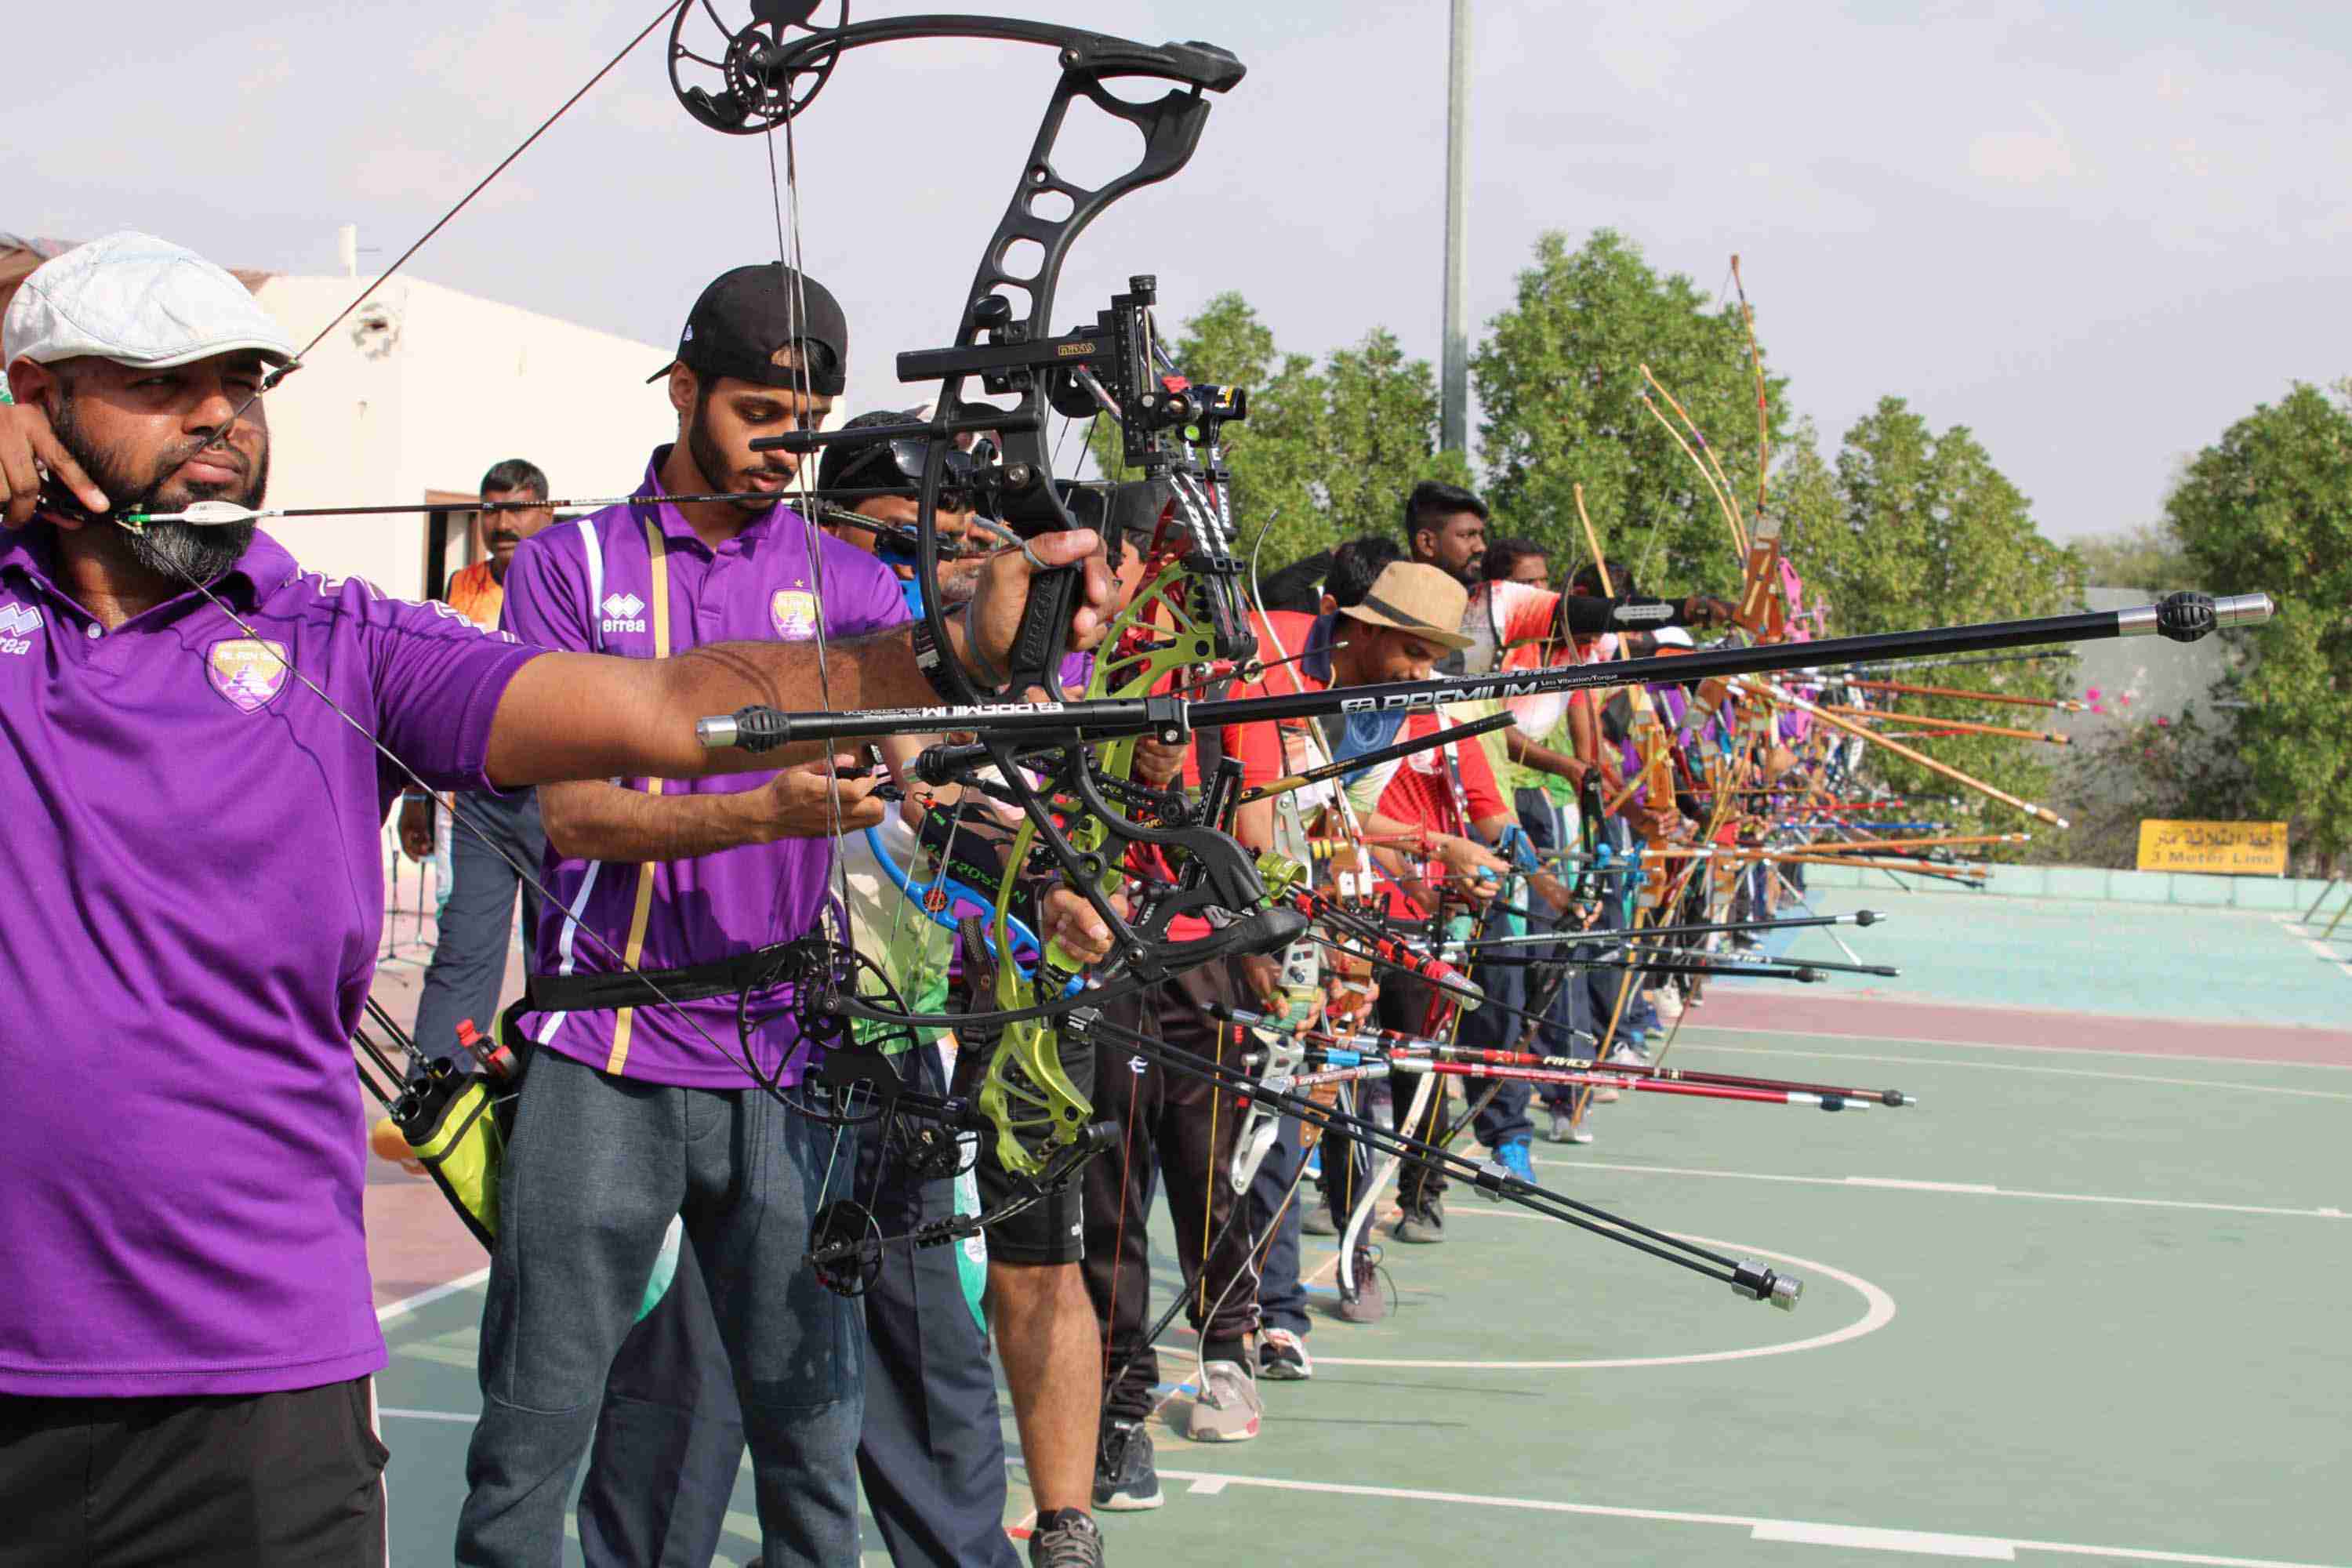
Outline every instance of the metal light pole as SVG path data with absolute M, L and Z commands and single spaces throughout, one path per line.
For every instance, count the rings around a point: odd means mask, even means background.
M 1467 205 L 1467 124 L 1470 65 L 1470 0 L 1452 0 L 1447 137 L 1447 194 L 1441 387 L 1441 447 L 1467 452 L 1468 345 L 1465 251 Z

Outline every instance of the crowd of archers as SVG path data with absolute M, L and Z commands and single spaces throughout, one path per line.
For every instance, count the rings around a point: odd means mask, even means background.
M 1080 329 L 1055 336 L 1054 289 L 1071 240 L 1115 198 L 1176 174 L 1241 64 L 1207 44 L 1144 45 L 999 16 L 813 23 L 814 0 L 761 0 L 731 33 L 708 4 L 667 5 L 589 87 L 667 20 L 678 101 L 715 132 L 771 137 L 779 258 L 720 273 L 693 303 L 659 382 L 676 419 L 629 495 L 569 500 L 528 460 L 490 468 L 476 505 L 482 556 L 428 604 L 306 569 L 262 522 L 451 510 L 444 505 L 268 509 L 269 392 L 369 296 L 296 348 L 238 279 L 193 251 L 129 230 L 52 256 L 20 282 L 1 321 L 0 870 L 19 903 L 0 962 L 0 1564 L 384 1564 L 392 1525 L 467 1564 L 666 1564 L 711 1562 L 748 1450 L 763 1565 L 855 1563 L 868 1515 L 896 1563 L 1014 1564 L 999 1384 L 1018 1431 L 1031 1564 L 1100 1563 L 1095 1510 L 1157 1508 L 1150 1421 L 1202 1442 L 1257 1437 L 1271 1383 L 1312 1381 L 1309 1339 L 1394 1312 L 1396 1276 L 1437 1267 L 1450 1192 L 1508 1201 L 1785 1310 L 1801 1282 L 1538 1184 L 1530 1141 L 1590 1142 L 1628 1093 L 1847 1110 L 1906 1103 L 1898 1091 L 1696 1072 L 1670 1060 L 1675 1022 L 1726 973 L 1816 981 L 1864 965 L 1775 961 L 1811 865 L 1828 858 L 1962 880 L 1986 842 L 1856 784 L 1874 746 L 2030 817 L 2052 815 L 1958 773 L 1931 742 L 2018 724 L 1896 716 L 1895 700 L 1953 690 L 1858 677 L 1853 660 L 2156 633 L 2184 641 L 2271 613 L 2261 595 L 1856 638 L 1822 638 L 1761 486 L 1748 502 L 1662 385 L 1738 561 L 1735 596 L 1656 591 L 1586 516 L 1495 519 L 1470 491 L 1425 483 L 1399 495 L 1394 529 L 1258 578 L 1218 441 L 1246 396 L 1187 381 L 1163 351 L 1146 276 Z M 899 378 L 939 384 L 929 407 L 827 425 L 848 383 L 850 323 L 799 257 L 793 125 L 850 49 L 917 37 L 1051 47 L 1057 87 L 948 347 L 900 353 Z M 413 1164 L 489 1254 L 464 1501 L 452 1521 L 391 1504 L 374 1381 L 386 1363 L 363 1219 L 372 1158 Z M 411 1018 L 375 1000 L 390 820 L 407 854 L 447 858 L 435 957 Z M 1140 132 L 1136 166 L 1091 189 L 1055 172 L 1058 130 L 1079 100 Z M 1052 425 L 1098 416 L 1137 481 L 1058 475 Z M 1155 1300 L 1148 1232 L 1164 1192 L 1181 1287 Z M 1570 560 L 1488 532 L 1496 525 L 1586 543 Z M 527 981 L 499 995 L 520 896 Z M 1181 1313 L 1195 1337 L 1170 1366 L 1156 1343 Z

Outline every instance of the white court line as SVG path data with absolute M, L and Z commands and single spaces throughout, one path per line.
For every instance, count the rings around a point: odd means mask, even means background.
M 1644 1357 L 1535 1361 L 1488 1361 L 1451 1359 L 1316 1357 L 1318 1364 L 1385 1368 L 1527 1371 L 1628 1368 L 1691 1364 L 1760 1358 L 1827 1347 L 1863 1337 L 1885 1326 L 1897 1315 L 1894 1299 L 1881 1288 L 1855 1275 L 1817 1261 L 1709 1237 L 1684 1237 L 1687 1240 L 1735 1253 L 1759 1255 L 1839 1280 L 1864 1295 L 1867 1309 L 1860 1319 L 1837 1330 L 1800 1341 L 1736 1350 Z M 1529 1219 L 1549 1216 L 1526 1214 Z
M 1839 1061 L 1868 1061 L 2084 1078 L 2339 1100 L 2352 1100 L 2352 1092 L 2322 1090 L 2085 1069 L 2058 1068 L 2011 1062 L 1983 1062 L 1865 1053 L 1827 1052 L 1712 1044 L 1694 1039 L 1689 1043 L 1692 1049 L 1735 1054 L 1800 1057 Z M 1727 1032 L 1785 1034 L 1781 1031 L 1736 1030 L 1725 1026 L 1692 1026 Z M 2314 1065 L 2332 1068 L 2335 1064 L 2288 1064 L 2268 1063 L 2260 1065 Z M 1919 1042 L 1911 1043 L 1969 1045 L 1965 1042 Z M 2036 1047 L 1989 1047 L 1994 1048 L 2040 1049 Z M 1863 1038 L 1840 1036 L 1827 1038 Z
M 1581 1160 L 1538 1158 L 1532 1163 L 1563 1169 L 1592 1169 L 1800 1184 L 1874 1187 L 2049 1201 L 2341 1220 L 2350 1216 L 2342 1209 L 2331 1206 L 2300 1208 L 2119 1195 L 2073 1194 L 2004 1188 L 1990 1184 L 1927 1182 L 1874 1176 L 1814 1176 Z M 1482 1211 L 1464 1205 L 1456 1212 L 1475 1215 Z
M 2003 1539 L 1947 1533 L 1783 1521 L 1759 1521 L 1751 1531 L 1751 1540 L 1877 1550 L 2006 1562 L 2015 1562 L 2015 1543 Z
M 1945 1555 L 2011 1559 L 2016 1552 L 2040 1552 L 2129 1561 L 2189 1565 L 2193 1568 L 2340 1568 L 2344 1565 L 2094 1544 L 1885 1530 L 1742 1515 L 1585 1503 L 1351 1483 L 1323 1482 L 1161 1468 L 1158 1473 L 1164 1479 L 1214 1484 L 1219 1490 L 1241 1487 L 1664 1522 L 1734 1527 L 1749 1531 L 1751 1540 L 1804 1541 L 1922 1552 L 1943 1550 Z M 1896 1548 L 1892 1542 L 1899 1535 L 1908 1543 Z
M 456 1293 L 470 1289 L 486 1281 L 491 1270 L 486 1266 L 471 1273 L 379 1308 L 375 1313 L 380 1324 L 403 1317 L 425 1306 Z
M 2011 1555 L 2020 1551 L 2181 1565 L 2185 1568 L 2343 1568 L 2347 1565 L 2082 1543 L 1937 1533 L 1737 1515 L 1593 1504 L 1356 1484 L 1318 1482 L 1160 1468 L 1160 1478 L 1189 1482 L 1188 1494 L 1213 1497 L 1234 1486 L 1601 1517 L 1747 1528 L 1752 1540 L 1848 1545 L 1975 1557 L 1993 1556 L 1977 1546 L 2006 1547 Z M 381 1415 L 472 1425 L 478 1417 L 471 1414 L 383 1407 Z M 1034 1523 L 1034 1511 L 1013 1528 L 1017 1531 Z
M 1883 1044 L 1906 1044 L 2040 1054 L 2070 1054 L 2100 1058 L 2145 1058 L 2152 1054 L 2087 1047 L 2049 1047 L 1990 1041 L 1853 1034 L 1811 1029 L 1772 1028 L 1694 1022 L 1686 1027 L 1714 1032 Z M 2162 1052 L 2163 1060 L 2193 1062 L 2235 1068 L 2258 1067 L 2305 1068 L 2329 1071 L 2352 1071 L 2352 1062 L 2318 1062 L 2263 1058 L 2251 1058 Z M 2123 1020 L 2146 1023 L 2150 1028 L 2192 1028 L 2198 1026 L 2166 1019 Z M 1971 1004 L 1936 1003 L 1939 1005 L 1968 1006 L 1985 1011 L 2047 1011 L 2020 1008 L 1978 1007 Z M 1833 998 L 1843 1003 L 1859 1000 L 1850 995 Z M 2221 1082 L 2209 1087 L 2241 1087 Z

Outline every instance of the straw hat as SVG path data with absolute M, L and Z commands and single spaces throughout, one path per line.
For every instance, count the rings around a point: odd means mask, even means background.
M 1401 630 L 1449 649 L 1465 649 L 1473 640 L 1459 631 L 1468 606 L 1467 590 L 1455 579 L 1434 565 L 1398 562 L 1385 567 L 1361 602 L 1337 613 L 1370 625 Z

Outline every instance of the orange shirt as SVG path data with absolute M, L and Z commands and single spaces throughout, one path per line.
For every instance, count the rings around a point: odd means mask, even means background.
M 479 562 L 461 569 L 447 582 L 446 603 L 484 630 L 498 630 L 503 599 L 503 588 L 488 562 Z

